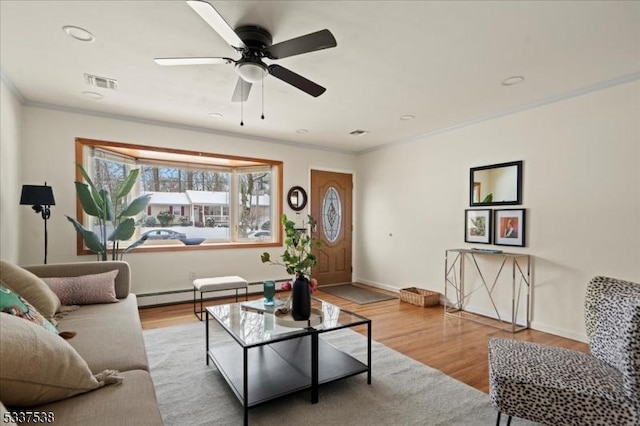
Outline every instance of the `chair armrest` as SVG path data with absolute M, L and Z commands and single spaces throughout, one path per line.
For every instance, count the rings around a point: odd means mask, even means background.
M 116 297 L 120 299 L 128 297 L 131 289 L 131 278 L 130 267 L 128 263 L 123 261 L 108 261 L 104 262 L 98 261 L 91 261 L 89 262 L 66 263 L 50 264 L 28 265 L 22 267 L 41 278 L 54 277 L 71 277 L 101 273 L 108 272 L 117 269 L 119 272 L 115 280 L 115 289 Z

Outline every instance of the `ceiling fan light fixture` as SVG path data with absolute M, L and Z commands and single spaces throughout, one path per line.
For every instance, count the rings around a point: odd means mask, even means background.
M 266 76 L 267 72 L 266 66 L 260 63 L 254 62 L 241 62 L 236 66 L 237 71 L 241 78 L 247 82 L 252 83 L 256 83 L 262 80 Z

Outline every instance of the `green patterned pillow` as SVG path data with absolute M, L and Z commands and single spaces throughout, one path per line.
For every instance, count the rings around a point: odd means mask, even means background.
M 25 319 L 41 326 L 47 330 L 58 335 L 58 331 L 52 323 L 45 318 L 26 300 L 3 285 L 4 283 L 0 280 L 0 311 Z

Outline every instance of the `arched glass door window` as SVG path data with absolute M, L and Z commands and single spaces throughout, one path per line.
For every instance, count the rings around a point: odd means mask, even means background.
M 341 200 L 337 191 L 334 187 L 329 187 L 324 195 L 322 207 L 322 218 L 325 237 L 329 242 L 335 242 L 339 237 L 341 228 L 342 210 Z

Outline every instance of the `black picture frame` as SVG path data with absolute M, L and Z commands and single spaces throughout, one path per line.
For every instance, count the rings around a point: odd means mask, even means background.
M 465 242 L 470 243 L 487 244 L 491 244 L 492 228 L 492 213 L 491 209 L 465 209 Z
M 494 245 L 525 247 L 526 243 L 526 209 L 496 209 L 494 212 Z
M 308 200 L 307 194 L 305 190 L 300 186 L 294 186 L 287 192 L 287 202 L 290 208 L 295 211 L 301 211 L 306 207 Z

